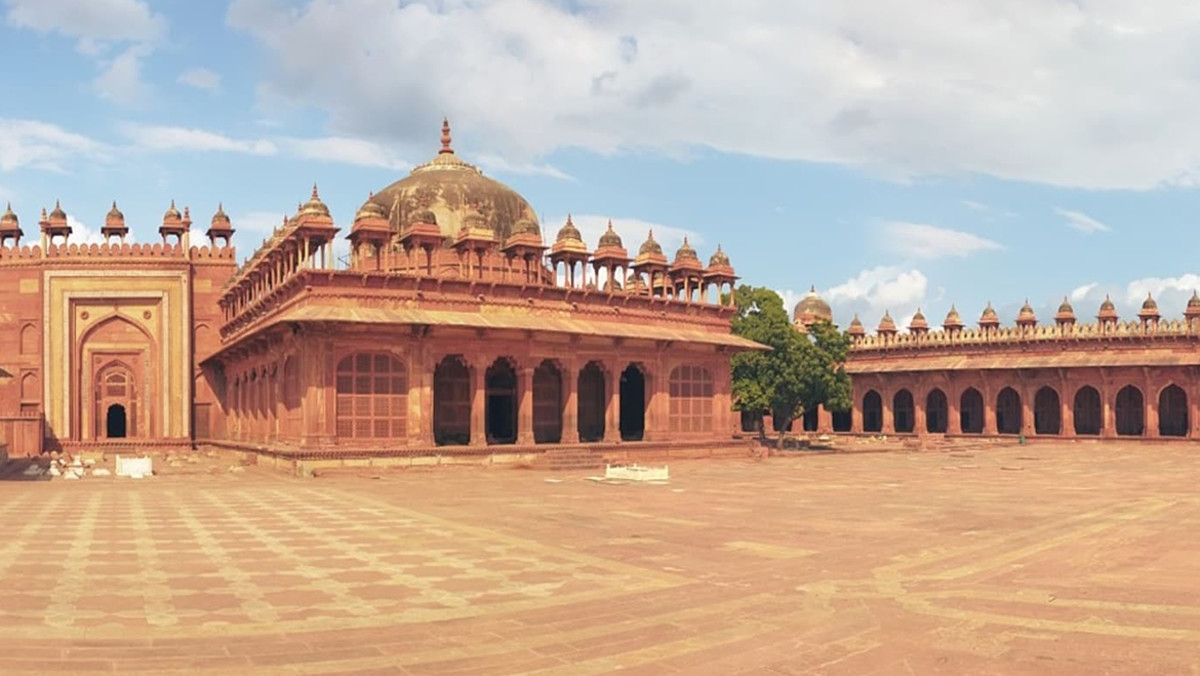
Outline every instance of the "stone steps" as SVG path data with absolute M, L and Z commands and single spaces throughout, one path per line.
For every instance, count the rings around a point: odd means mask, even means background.
M 565 449 L 553 449 L 545 451 L 533 464 L 534 469 L 553 471 L 576 471 L 602 469 L 605 464 L 602 456 L 587 449 L 563 448 Z

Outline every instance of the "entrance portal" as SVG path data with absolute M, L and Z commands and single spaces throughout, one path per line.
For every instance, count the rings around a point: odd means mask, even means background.
M 106 438 L 125 438 L 127 435 L 127 413 L 125 407 L 120 404 L 113 404 L 108 407 L 106 415 Z
M 507 359 L 499 358 L 486 371 L 486 435 L 488 444 L 508 444 L 515 443 L 517 436 L 517 378 L 515 369 Z
M 625 441 L 639 441 L 643 439 L 645 426 L 645 377 L 636 364 L 630 364 L 622 373 L 620 379 L 620 417 L 619 421 L 621 438 Z

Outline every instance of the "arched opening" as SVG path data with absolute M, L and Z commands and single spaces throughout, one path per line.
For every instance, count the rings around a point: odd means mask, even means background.
M 803 431 L 808 432 L 814 432 L 818 431 L 819 425 L 819 406 L 809 406 L 804 409 L 802 420 Z
M 620 379 L 620 412 L 619 427 L 621 439 L 625 441 L 639 441 L 643 439 L 645 428 L 646 387 L 645 378 L 641 369 L 636 364 L 629 364 L 622 373 Z
M 882 431 L 883 412 L 882 411 L 882 398 L 878 392 L 871 390 L 864 394 L 862 408 L 863 431 L 869 433 L 877 433 Z
M 926 432 L 936 434 L 943 434 L 947 432 L 948 420 L 948 402 L 945 393 L 940 389 L 935 388 L 928 393 L 926 401 Z
M 470 371 L 460 356 L 446 356 L 435 369 L 434 380 L 434 406 L 433 417 L 435 443 L 439 445 L 465 445 L 470 442 L 471 424 L 470 418 L 471 408 L 471 384 Z
M 1012 387 L 1004 387 L 997 397 L 996 411 L 997 429 L 998 434 L 1020 434 L 1023 423 L 1023 419 L 1020 396 Z
M 1079 389 L 1074 397 L 1073 416 L 1076 435 L 1099 435 L 1102 427 L 1102 409 L 1100 392 L 1095 388 L 1090 386 L 1084 386 Z
M 485 373 L 486 401 L 485 432 L 488 444 L 513 444 L 517 438 L 517 377 L 515 369 L 508 358 L 497 358 Z
M 105 436 L 110 439 L 119 438 L 126 438 L 127 434 L 127 414 L 125 406 L 121 404 L 112 404 L 107 407 L 106 418 Z
M 901 389 L 894 394 L 893 401 L 893 414 L 894 430 L 898 433 L 913 433 L 915 426 L 914 403 L 912 395 L 910 391 L 906 389 Z
M 753 432 L 757 432 L 759 426 L 762 422 L 763 416 L 762 412 L 754 411 L 744 410 L 740 412 L 740 419 L 741 431 L 746 433 Z
M 1188 404 L 1186 392 L 1177 385 L 1172 384 L 1160 391 L 1158 403 L 1159 415 L 1159 435 L 1164 436 L 1183 437 L 1188 435 Z
M 535 370 L 533 376 L 533 422 L 535 443 L 559 443 L 562 437 L 563 425 L 562 375 L 556 363 L 550 360 L 545 360 Z
M 963 434 L 979 434 L 983 433 L 984 407 L 982 394 L 976 388 L 969 388 L 962 393 L 960 400 L 960 428 Z
M 1141 391 L 1133 385 L 1126 385 L 1117 394 L 1115 403 L 1116 413 L 1116 433 L 1121 436 L 1141 436 L 1144 431 L 1144 399 Z
M 394 356 L 386 354 L 359 353 L 344 357 L 338 364 L 336 374 L 336 434 L 340 440 L 361 439 L 399 439 L 406 437 L 407 400 L 408 388 L 405 364 Z M 298 369 L 293 358 L 289 358 L 284 367 L 284 403 L 290 411 L 299 405 Z M 263 410 L 265 414 L 274 410 L 273 402 L 265 401 L 270 407 Z M 264 400 L 273 399 L 273 387 Z M 269 378 L 273 385 L 275 379 L 273 375 Z
M 832 411 L 832 427 L 834 432 L 850 432 L 852 429 L 852 414 L 850 410 Z
M 601 365 L 596 362 L 588 362 L 578 375 L 577 402 L 578 433 L 581 442 L 593 442 L 602 440 L 605 432 L 605 374 Z
M 1061 404 L 1059 396 L 1056 390 L 1048 386 L 1044 386 L 1035 393 L 1034 412 L 1034 430 L 1037 435 L 1057 435 L 1061 433 Z

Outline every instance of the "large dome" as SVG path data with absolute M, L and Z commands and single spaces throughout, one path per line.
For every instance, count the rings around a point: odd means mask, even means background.
M 484 176 L 478 168 L 461 160 L 452 150 L 449 123 L 444 120 L 442 131 L 442 147 L 437 156 L 427 163 L 414 168 L 408 176 L 375 193 L 371 200 L 385 210 L 395 227 L 405 226 L 416 215 L 426 211 L 432 211 L 443 234 L 452 237 L 457 235 L 467 214 L 479 213 L 501 243 L 511 235 L 518 220 L 527 220 L 537 224 L 535 212 L 526 200 L 513 190 L 499 182 Z M 399 214 L 391 213 L 394 206 Z

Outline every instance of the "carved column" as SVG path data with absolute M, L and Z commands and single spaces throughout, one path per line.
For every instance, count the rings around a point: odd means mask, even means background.
M 569 360 L 563 366 L 564 370 L 562 374 L 564 397 L 562 443 L 574 444 L 579 443 L 578 420 L 578 369 L 574 360 Z
M 621 375 L 616 362 L 610 361 L 604 361 L 605 379 L 605 427 L 603 439 L 606 443 L 620 442 L 619 415 L 619 393 L 620 387 L 619 382 Z
M 1116 436 L 1115 412 L 1112 398 L 1113 396 L 1112 389 L 1108 382 L 1108 378 L 1104 376 L 1100 389 L 1102 401 L 1102 415 L 1101 436 L 1107 438 L 1112 438 Z
M 1060 397 L 1061 423 L 1060 434 L 1071 439 L 1076 437 L 1074 418 L 1073 401 L 1073 395 L 1070 384 L 1064 379 L 1060 385 Z
M 880 388 L 881 408 L 882 418 L 881 433 L 885 435 L 893 435 L 895 432 L 893 404 L 893 394 L 884 388 Z
M 915 393 L 913 396 L 913 408 L 914 424 L 913 431 L 915 435 L 922 436 L 927 435 L 927 413 L 926 406 L 927 400 L 926 396 L 921 396 Z
M 823 434 L 828 434 L 833 432 L 833 421 L 832 412 L 826 409 L 824 405 L 820 405 L 818 408 L 818 433 Z
M 1147 376 L 1145 380 L 1144 395 L 1145 405 L 1144 436 L 1148 438 L 1158 438 L 1160 435 L 1159 424 L 1159 413 L 1157 392 L 1161 384 L 1156 382 L 1152 377 Z
M 519 399 L 517 444 L 534 444 L 533 413 L 533 379 L 534 369 L 526 365 L 519 370 Z
M 1034 400 L 1035 394 L 1031 394 L 1032 387 L 1026 385 L 1021 388 L 1021 411 L 1022 415 L 1021 434 L 1028 438 L 1034 435 L 1035 431 L 1035 427 Z
M 483 446 L 487 445 L 486 428 L 486 374 L 487 362 L 480 357 L 472 361 L 471 369 L 472 391 L 470 422 L 470 444 L 474 446 Z

